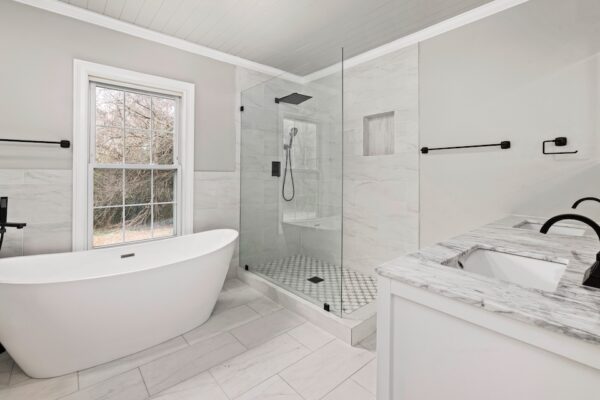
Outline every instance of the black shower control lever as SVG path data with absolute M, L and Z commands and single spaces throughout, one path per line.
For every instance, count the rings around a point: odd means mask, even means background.
M 281 162 L 279 161 L 272 161 L 271 170 L 271 176 L 274 177 L 280 177 L 281 175 Z
M 543 154 L 547 155 L 558 154 L 574 154 L 578 153 L 578 150 L 566 152 L 547 152 L 546 149 L 546 144 L 549 143 L 553 143 L 557 147 L 563 147 L 567 145 L 567 138 L 565 137 L 557 137 L 557 138 L 550 140 L 543 141 Z

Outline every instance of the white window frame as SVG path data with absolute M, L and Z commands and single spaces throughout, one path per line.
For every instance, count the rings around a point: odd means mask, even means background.
M 179 105 L 178 136 L 176 142 L 177 165 L 179 171 L 177 201 L 177 235 L 193 234 L 194 137 L 194 106 L 195 84 L 109 66 L 75 59 L 74 63 L 73 102 L 73 204 L 72 241 L 73 251 L 87 250 L 91 248 L 92 220 L 89 211 L 93 197 L 89 189 L 91 180 L 90 164 L 92 151 L 90 126 L 92 122 L 90 87 L 91 82 L 108 82 L 120 86 L 168 94 L 179 97 Z

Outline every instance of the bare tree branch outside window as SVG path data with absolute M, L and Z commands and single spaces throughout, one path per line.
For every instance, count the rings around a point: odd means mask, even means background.
M 95 163 L 93 178 L 93 247 L 174 235 L 175 189 L 177 169 L 174 163 L 174 144 L 177 100 L 172 98 L 97 85 L 95 91 Z M 140 164 L 139 168 L 118 168 L 124 165 Z

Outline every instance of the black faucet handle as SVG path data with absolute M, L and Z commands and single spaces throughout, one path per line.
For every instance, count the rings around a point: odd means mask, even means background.
M 0 226 L 2 226 L 6 225 L 7 219 L 7 209 L 8 197 L 0 197 Z

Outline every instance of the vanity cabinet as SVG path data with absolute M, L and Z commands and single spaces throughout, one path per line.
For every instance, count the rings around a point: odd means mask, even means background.
M 600 400 L 600 345 L 557 333 L 505 316 L 500 305 L 492 312 L 493 305 L 487 304 L 485 309 L 410 285 L 386 276 L 379 276 L 377 344 L 378 362 L 378 400 Z

